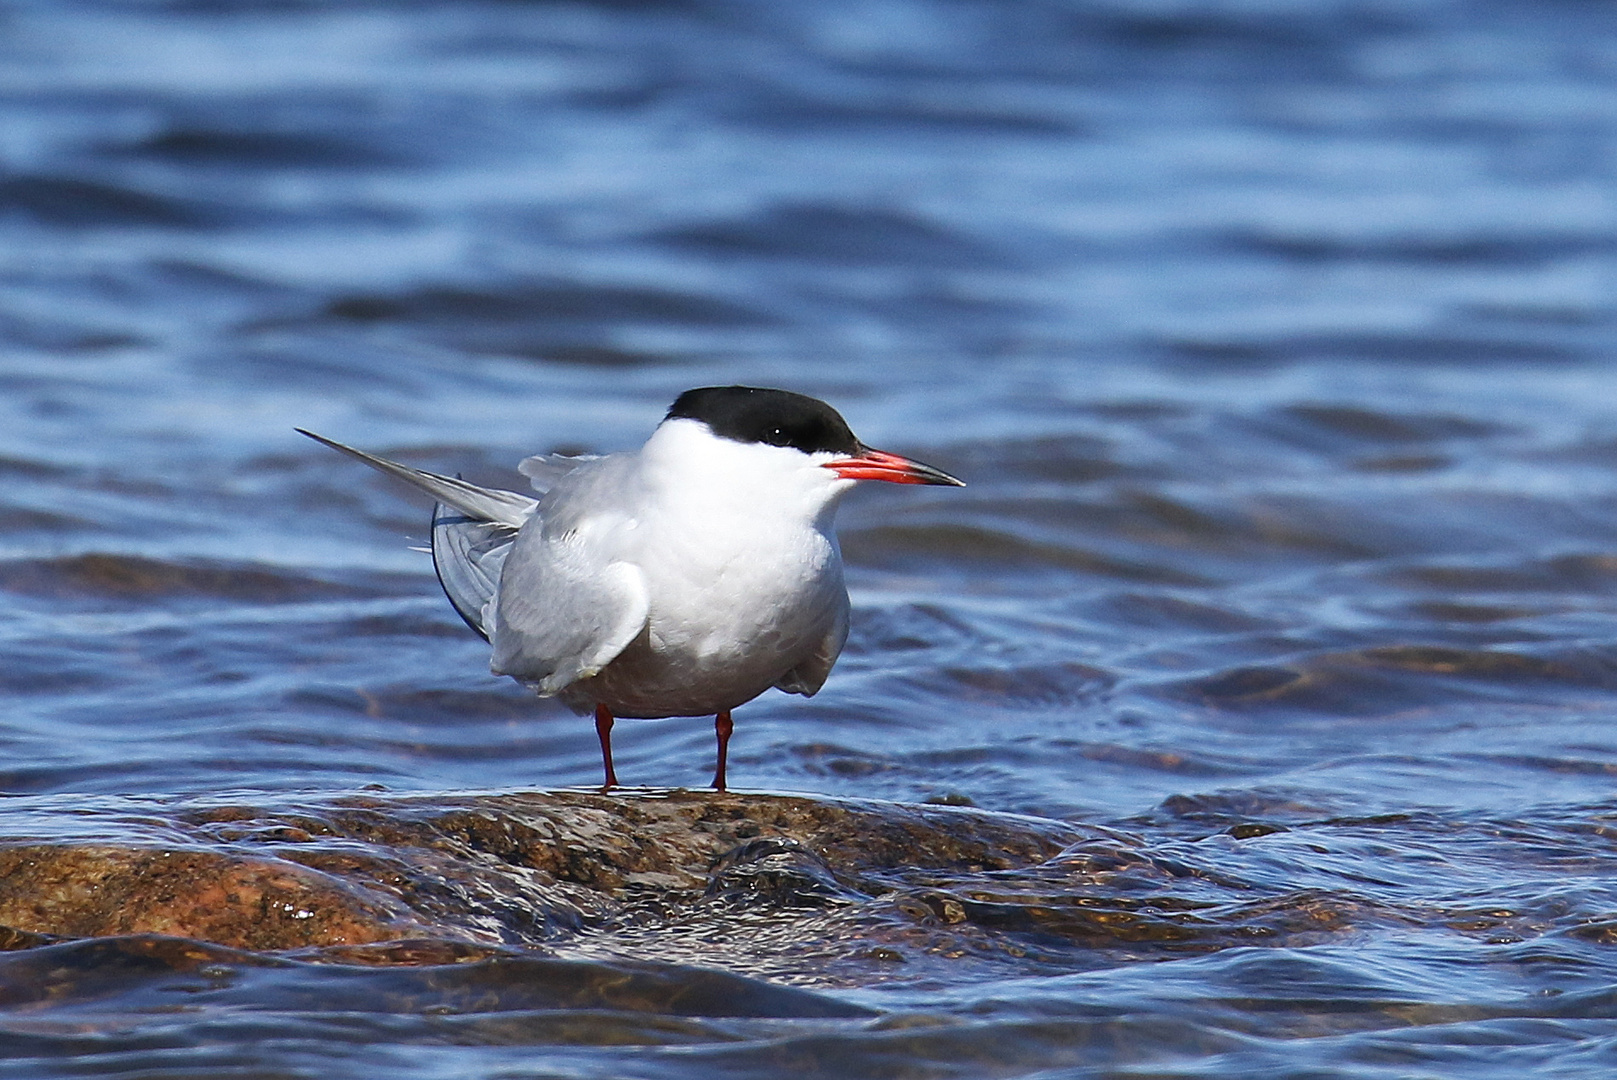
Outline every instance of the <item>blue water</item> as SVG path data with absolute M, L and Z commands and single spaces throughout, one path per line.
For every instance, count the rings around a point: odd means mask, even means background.
M 514 462 L 534 452 L 633 448 L 683 388 L 729 382 L 785 386 L 831 400 L 863 439 L 963 475 L 969 488 L 859 491 L 840 513 L 856 614 L 847 654 L 813 701 L 773 693 L 737 711 L 730 775 L 738 787 L 914 801 L 940 797 L 1122 830 L 1152 855 L 1160 895 L 1205 901 L 1218 948 L 1100 948 L 1091 956 L 805 981 L 879 1019 L 694 1021 L 679 1035 L 625 1021 L 598 1038 L 434 1012 L 430 992 L 350 1008 L 341 967 L 298 969 L 172 1011 L 157 988 L 116 984 L 98 1006 L 26 1004 L 0 1012 L 0 1076 L 860 1076 L 1583 1077 L 1617 1068 L 1617 846 L 1617 365 L 1617 19 L 1601 4 L 1194 0 L 556 3 L 43 3 L 0 11 L 0 600 L 0 836 L 22 837 L 123 796 L 533 789 L 592 782 L 599 764 L 589 723 L 488 675 L 486 650 L 437 595 L 421 501 L 293 434 L 294 424 L 424 467 L 519 488 Z M 674 721 L 620 725 L 617 769 L 629 784 L 699 786 L 711 770 L 711 726 Z M 22 949 L 0 981 L 34 978 Z

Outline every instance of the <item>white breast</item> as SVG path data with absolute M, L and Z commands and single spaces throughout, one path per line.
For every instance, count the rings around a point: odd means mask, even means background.
M 717 439 L 698 421 L 676 420 L 663 424 L 639 455 L 632 513 L 635 523 L 621 556 L 640 567 L 650 604 L 645 631 L 597 675 L 573 684 L 560 695 L 577 708 L 601 702 L 623 717 L 709 714 L 741 704 L 769 688 L 820 647 L 839 624 L 847 605 L 840 555 L 832 529 L 835 503 L 850 484 L 798 450 Z

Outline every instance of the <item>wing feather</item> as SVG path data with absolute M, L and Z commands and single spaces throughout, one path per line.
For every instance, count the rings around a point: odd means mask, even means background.
M 432 558 L 441 587 L 462 619 L 485 640 L 489 640 L 492 623 L 489 608 L 496 594 L 504 562 L 518 531 L 505 523 L 479 521 L 439 502 L 435 507 L 432 522 Z
M 534 490 L 542 494 L 549 491 L 561 478 L 579 466 L 599 459 L 601 455 L 574 455 L 550 454 L 533 456 L 523 459 L 517 466 L 518 471 L 529 479 Z
M 650 604 L 641 569 L 625 561 L 590 567 L 589 560 L 571 557 L 571 553 L 550 551 L 536 558 L 516 559 L 522 553 L 520 539 L 507 563 L 494 613 L 492 670 L 531 685 L 543 696 L 554 695 L 573 683 L 596 674 L 622 652 L 646 628 Z
M 625 499 L 631 462 L 616 455 L 575 466 L 545 495 L 537 526 L 522 530 L 505 558 L 494 610 L 492 671 L 517 678 L 547 697 L 599 672 L 645 631 L 650 611 L 649 593 L 633 548 L 638 530 L 637 520 L 619 508 L 634 501 Z

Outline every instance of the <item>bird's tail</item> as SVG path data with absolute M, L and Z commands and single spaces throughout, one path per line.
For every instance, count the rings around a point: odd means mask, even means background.
M 438 501 L 477 521 L 502 524 L 515 529 L 520 527 L 534 511 L 537 501 L 527 496 L 512 492 L 473 485 L 462 480 L 416 469 L 372 455 L 297 427 L 299 433 L 362 462 L 377 470 L 407 482 L 431 495 Z
M 534 513 L 538 501 L 517 493 L 477 486 L 459 479 L 419 470 L 360 451 L 300 428 L 302 434 L 427 492 L 437 500 L 432 519 L 432 555 L 439 582 L 455 609 L 472 629 L 488 640 L 494 601 L 503 563 L 521 525 Z

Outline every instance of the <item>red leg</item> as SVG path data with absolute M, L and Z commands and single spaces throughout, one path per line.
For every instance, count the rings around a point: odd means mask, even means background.
M 722 792 L 726 790 L 726 772 L 728 744 L 733 730 L 733 724 L 729 709 L 718 713 L 715 719 L 715 728 L 718 745 L 716 774 L 713 783 L 714 790 Z
M 603 791 L 608 790 L 618 785 L 613 765 L 610 734 L 614 724 L 614 719 L 609 709 L 603 704 L 597 704 L 595 712 L 595 724 L 601 748 L 605 775 Z

